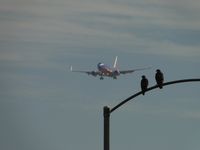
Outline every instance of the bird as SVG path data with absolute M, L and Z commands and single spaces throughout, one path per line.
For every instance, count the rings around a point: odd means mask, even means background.
M 144 74 L 142 77 L 141 84 L 141 86 L 142 94 L 145 95 L 145 91 L 147 90 L 148 84 L 148 80 L 145 76 Z
M 157 84 L 160 89 L 162 89 L 164 80 L 164 76 L 162 72 L 161 73 L 160 69 L 158 69 L 156 70 L 155 79 Z

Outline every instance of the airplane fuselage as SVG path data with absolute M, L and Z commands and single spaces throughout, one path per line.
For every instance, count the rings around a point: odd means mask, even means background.
M 102 63 L 98 63 L 97 68 L 98 70 L 101 74 L 101 76 L 105 76 L 112 77 L 116 79 L 116 77 L 120 75 L 120 74 L 118 70 L 114 68 L 113 69 L 106 65 Z

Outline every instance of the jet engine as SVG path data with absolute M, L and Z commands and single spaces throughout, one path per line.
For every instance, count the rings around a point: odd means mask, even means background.
M 113 79 L 117 79 L 117 76 L 121 75 L 120 74 L 119 70 L 115 70 L 113 73 Z
M 97 75 L 97 74 L 94 70 L 93 72 L 92 70 L 91 75 L 96 77 Z

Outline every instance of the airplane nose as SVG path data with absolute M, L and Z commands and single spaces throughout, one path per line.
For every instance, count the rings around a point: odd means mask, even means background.
M 97 67 L 100 68 L 105 64 L 102 63 L 98 63 Z
M 102 63 L 98 63 L 97 66 L 98 70 L 100 68 L 100 64 Z

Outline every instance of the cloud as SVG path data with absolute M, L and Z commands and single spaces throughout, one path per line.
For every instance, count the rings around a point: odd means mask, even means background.
M 200 13 L 198 7 L 199 1 L 193 0 L 189 2 L 176 0 L 177 1 L 152 0 L 134 1 L 128 0 L 122 1 L 102 0 L 104 1 L 90 0 L 70 0 L 48 1 L 44 0 L 38 1 L 29 0 L 29 1 L 20 0 L 14 1 L 10 0 L 1 2 L 0 8 L 1 16 L 0 28 L 2 32 L 0 32 L 0 42 L 1 46 L 0 57 L 0 61 L 4 63 L 1 67 L 6 68 L 6 67 L 26 69 L 37 69 L 56 70 L 55 68 L 61 69 L 60 62 L 66 62 L 64 56 L 68 58 L 75 53 L 80 56 L 98 52 L 100 53 L 107 52 L 118 53 L 149 54 L 173 57 L 183 57 L 189 59 L 199 58 L 200 54 L 199 47 L 200 49 L 200 19 L 198 15 Z
M 69 46 L 70 48 L 77 47 L 84 49 L 91 48 L 122 49 L 129 51 L 132 49 L 143 49 L 142 52 L 153 53 L 159 53 L 165 55 L 169 52 L 169 55 L 187 55 L 188 53 L 192 55 L 199 55 L 197 49 L 199 48 L 200 26 L 200 20 L 196 11 L 200 11 L 195 7 L 199 2 L 194 0 L 189 3 L 186 1 L 164 1 L 152 0 L 134 1 L 127 0 L 122 2 L 120 1 L 97 1 L 87 0 L 83 1 L 79 0 L 71 1 L 65 1 L 61 0 L 57 2 L 43 0 L 36 2 L 31 1 L 26 3 L 22 0 L 19 0 L 19 4 L 15 6 L 8 2 L 2 5 L 1 10 L 4 12 L 11 12 L 10 16 L 14 15 L 17 19 L 4 21 L 4 29 L 6 29 L 3 35 L 8 34 L 16 40 L 43 42 L 47 44 L 53 43 L 58 45 L 60 44 Z M 14 29 L 10 30 L 11 27 L 6 27 L 9 23 L 13 24 Z M 187 3 L 187 5 L 183 5 L 182 3 Z M 23 7 L 19 5 L 23 3 Z M 192 50 L 192 54 L 188 52 Z

